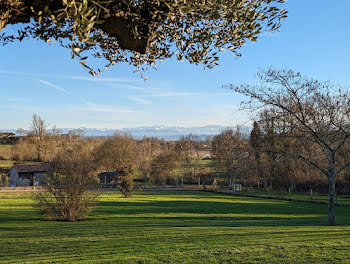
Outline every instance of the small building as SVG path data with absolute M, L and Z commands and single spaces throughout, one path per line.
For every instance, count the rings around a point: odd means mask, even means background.
M 50 168 L 49 164 L 28 165 L 22 164 L 15 164 L 10 170 L 10 186 L 39 186 L 43 185 L 44 181 L 48 177 Z
M 98 175 L 100 182 L 100 184 L 109 184 L 115 182 L 117 180 L 118 172 L 103 172 L 99 174 Z
M 4 132 L 0 132 L 0 144 L 9 144 L 13 143 L 16 139 L 16 135 L 14 133 Z
M 17 136 L 13 133 L 7 132 L 0 132 L 0 138 L 13 138 Z

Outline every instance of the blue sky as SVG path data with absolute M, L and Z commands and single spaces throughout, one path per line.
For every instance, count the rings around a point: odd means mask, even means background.
M 216 125 L 233 126 L 239 124 L 244 125 L 249 123 L 249 114 L 238 111 L 238 105 L 243 98 L 230 91 L 223 89 L 222 85 L 232 83 L 237 84 L 255 82 L 254 75 L 260 68 L 272 67 L 292 69 L 322 80 L 328 80 L 345 85 L 350 85 L 350 33 L 348 19 L 350 7 L 350 0 L 289 0 L 286 5 L 290 15 L 276 34 L 266 33 L 255 43 L 249 43 L 241 51 L 242 57 L 238 59 L 228 52 L 221 54 L 220 65 L 211 70 L 175 60 L 167 60 L 155 70 L 148 70 L 149 81 L 144 82 L 139 75 L 133 73 L 133 68 L 127 65 L 119 64 L 109 69 L 97 78 L 90 76 L 75 60 L 71 60 L 69 51 L 54 44 L 50 45 L 31 40 L 0 47 L 0 128 L 7 129 L 28 128 L 33 113 L 38 113 L 51 124 L 60 127 L 78 127 L 117 128 L 159 125 L 178 126 L 193 126 Z M 6 30 L 15 30 L 14 26 Z

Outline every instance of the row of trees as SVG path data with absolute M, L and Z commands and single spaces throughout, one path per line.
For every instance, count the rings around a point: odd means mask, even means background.
M 337 85 L 308 78 L 297 72 L 290 70 L 277 70 L 269 68 L 258 73 L 259 83 L 255 85 L 244 85 L 240 86 L 230 85 L 226 87 L 248 97 L 248 101 L 244 102 L 243 106 L 254 111 L 258 110 L 259 114 L 258 119 L 261 125 L 262 129 L 255 123 L 250 139 L 251 150 L 254 155 L 254 163 L 258 178 L 265 174 L 267 179 L 278 179 L 276 175 L 282 175 L 293 178 L 295 173 L 300 173 L 306 175 L 321 175 L 328 181 L 329 191 L 329 225 L 336 225 L 334 209 L 336 192 L 336 180 L 346 175 L 346 171 L 350 166 L 350 98 L 348 89 Z M 267 164 L 268 174 L 264 170 L 262 164 Z
M 242 105 L 248 109 L 259 110 L 249 138 L 241 129 L 224 131 L 212 139 L 211 149 L 215 174 L 193 166 L 193 161 L 203 145 L 196 136 L 189 135 L 176 142 L 168 142 L 152 138 L 136 140 L 127 134 L 117 134 L 107 139 L 85 139 L 78 137 L 74 140 L 64 141 L 52 132 L 49 137 L 43 128 L 45 124 L 39 116 L 33 116 L 32 134 L 31 138 L 34 142 L 37 160 L 44 160 L 44 143 L 47 138 L 55 141 L 56 151 L 49 151 L 55 158 L 61 150 L 66 150 L 79 143 L 90 146 L 90 154 L 95 170 L 117 170 L 122 177 L 121 189 L 126 197 L 130 197 L 133 184 L 133 177 L 137 171 L 146 183 L 156 183 L 165 184 L 172 178 L 183 183 L 183 176 L 202 176 L 206 178 L 221 175 L 234 181 L 238 179 L 253 182 L 266 188 L 291 188 L 300 183 L 312 185 L 326 183 L 329 187 L 329 225 L 335 225 L 334 207 L 336 191 L 336 181 L 347 180 L 350 151 L 349 145 L 350 129 L 350 101 L 348 91 L 344 88 L 305 77 L 292 71 L 269 69 L 258 74 L 260 81 L 258 85 L 230 86 L 226 87 L 247 96 L 251 99 Z
M 134 139 L 130 134 L 120 133 L 107 138 L 99 138 L 83 137 L 80 130 L 71 131 L 67 134 L 61 134 L 60 130 L 55 128 L 48 130 L 49 124 L 38 115 L 33 115 L 31 127 L 28 131 L 19 128 L 19 133 L 26 136 L 20 137 L 12 148 L 11 155 L 13 160 L 27 161 L 51 162 L 62 152 L 73 148 L 77 145 L 83 145 L 88 146 L 93 163 L 96 165 L 96 171 L 122 171 L 125 173 L 136 176 L 147 184 L 163 184 L 172 183 L 183 184 L 183 175 L 195 178 L 194 174 L 198 171 L 193 162 L 194 158 L 199 158 L 202 145 L 209 143 L 200 141 L 198 136 L 192 135 L 183 136 L 179 141 L 167 141 L 155 138 L 151 138 L 145 137 L 139 140 Z

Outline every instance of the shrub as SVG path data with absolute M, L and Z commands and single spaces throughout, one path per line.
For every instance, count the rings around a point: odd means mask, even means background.
M 5 187 L 9 185 L 9 178 L 7 174 L 5 173 L 1 173 L 0 171 L 0 187 Z
M 93 163 L 89 152 L 85 152 L 79 147 L 74 147 L 73 150 L 66 150 L 59 153 L 51 163 L 51 170 L 50 175 L 47 179 L 44 187 L 44 191 L 40 191 L 36 193 L 34 198 L 41 213 L 49 220 L 72 221 L 82 220 L 88 212 L 90 212 L 95 205 L 99 194 L 96 190 L 97 186 L 97 182 L 94 173 Z
M 133 175 L 132 173 L 127 173 L 123 172 L 122 174 L 121 172 L 121 177 L 120 190 L 124 197 L 127 198 L 131 198 L 134 186 Z

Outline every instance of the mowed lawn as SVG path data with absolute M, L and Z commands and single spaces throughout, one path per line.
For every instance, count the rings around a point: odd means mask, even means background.
M 33 206 L 29 193 L 0 193 L 0 263 L 294 263 L 350 263 L 350 208 L 336 207 L 338 226 L 334 227 L 327 226 L 327 207 L 323 205 L 230 196 L 222 194 L 199 192 L 139 192 L 131 199 L 122 198 L 118 192 L 104 192 L 98 206 L 88 217 L 87 220 L 75 223 L 43 221 Z

